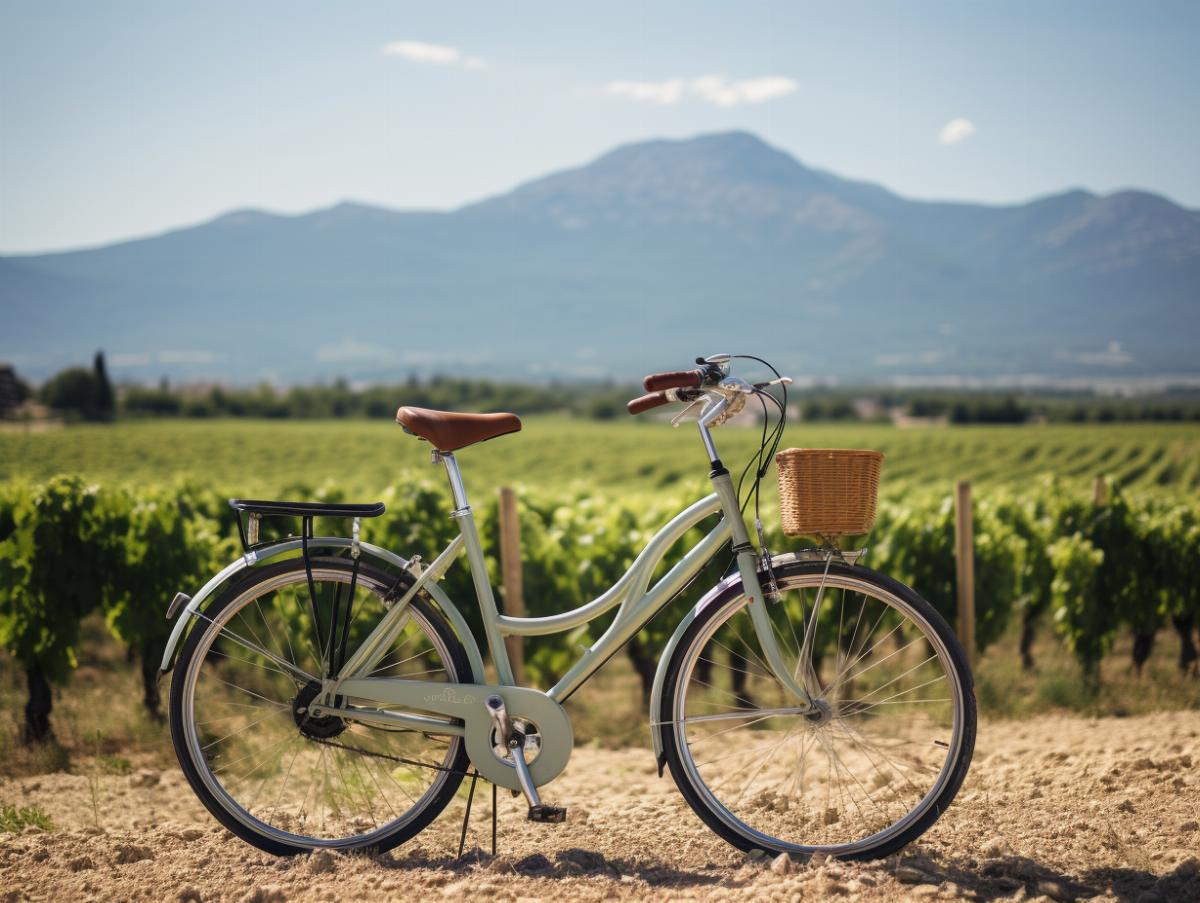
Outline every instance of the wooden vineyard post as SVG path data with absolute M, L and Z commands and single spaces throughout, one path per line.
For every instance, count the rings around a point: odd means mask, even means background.
M 1102 475 L 1095 477 L 1093 485 L 1093 498 L 1094 506 L 1098 508 L 1103 507 L 1107 504 L 1108 496 L 1108 487 L 1106 477 Z
M 956 486 L 955 501 L 955 549 L 957 582 L 958 636 L 966 654 L 968 664 L 973 668 L 975 659 L 975 601 L 973 519 L 970 483 L 966 481 L 959 481 Z
M 524 609 L 519 517 L 515 493 L 510 487 L 500 488 L 500 550 L 502 581 L 504 592 L 504 613 L 511 617 L 522 617 L 526 614 Z M 504 639 L 515 682 L 519 686 L 525 685 L 523 636 L 509 636 Z

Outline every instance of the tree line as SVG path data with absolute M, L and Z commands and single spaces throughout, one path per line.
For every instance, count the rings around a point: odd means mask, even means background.
M 600 420 L 625 416 L 625 401 L 641 393 L 637 386 L 598 382 L 529 384 L 486 379 L 412 375 L 404 383 L 357 386 L 342 378 L 326 385 L 277 387 L 266 383 L 251 387 L 172 385 L 164 378 L 155 386 L 130 384 L 114 386 L 109 377 L 103 352 L 96 352 L 92 367 L 71 367 L 57 373 L 36 390 L 18 378 L 13 379 L 15 402 L 33 398 L 66 416 L 87 421 L 111 421 L 121 417 L 241 417 L 266 419 L 357 418 L 386 419 L 401 403 L 439 409 L 510 410 L 524 414 L 559 413 Z M 1200 422 L 1200 391 L 1187 390 L 1121 398 L 1037 391 L 1021 394 L 991 390 L 953 391 L 817 387 L 793 391 L 799 416 L 806 421 L 839 422 L 870 420 L 888 422 L 895 413 L 959 424 L 1015 424 L 1037 421 L 1073 423 L 1162 422 Z

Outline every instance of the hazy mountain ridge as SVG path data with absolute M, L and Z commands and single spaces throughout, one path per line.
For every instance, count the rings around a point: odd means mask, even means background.
M 763 351 L 798 372 L 872 379 L 893 373 L 1050 374 L 1200 372 L 1200 215 L 1147 192 L 1124 191 L 1102 196 L 1077 190 L 1008 206 L 907 200 L 881 187 L 809 168 L 745 132 L 622 146 L 581 167 L 554 173 L 452 212 L 398 211 L 350 202 L 292 217 L 245 209 L 163 235 L 82 251 L 0 259 L 0 294 L 12 328 L 0 352 L 36 375 L 105 346 L 123 375 L 306 379 L 339 375 L 387 379 L 410 371 L 463 369 L 513 377 L 620 375 L 719 349 Z M 199 348 L 198 364 L 164 366 L 154 352 Z

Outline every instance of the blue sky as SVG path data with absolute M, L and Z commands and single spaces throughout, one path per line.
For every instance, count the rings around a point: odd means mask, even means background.
M 910 197 L 1008 202 L 1078 186 L 1102 192 L 1133 186 L 1164 193 L 1186 206 L 1200 208 L 1200 4 L 1075 2 L 609 3 L 447 4 L 267 2 L 0 2 L 0 254 L 75 247 L 160 231 L 247 206 L 294 213 L 350 199 L 403 208 L 447 208 L 512 187 L 525 179 L 587 161 L 620 142 L 738 128 L 751 130 L 809 164 L 879 183 Z

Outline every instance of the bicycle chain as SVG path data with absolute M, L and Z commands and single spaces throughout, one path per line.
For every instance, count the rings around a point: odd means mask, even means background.
M 312 742 L 322 745 L 327 746 L 399 763 L 454 774 L 469 776 L 472 772 L 458 770 L 384 753 L 367 750 L 363 748 L 321 739 L 309 737 Z

